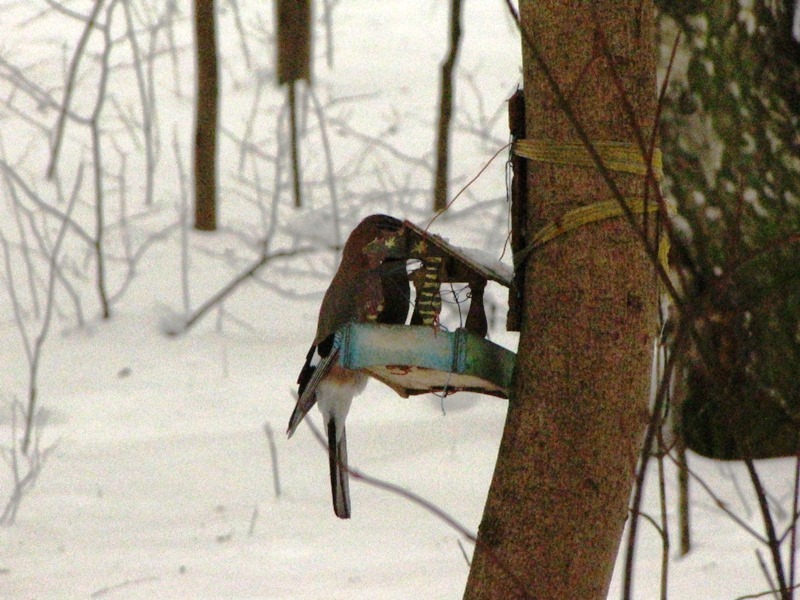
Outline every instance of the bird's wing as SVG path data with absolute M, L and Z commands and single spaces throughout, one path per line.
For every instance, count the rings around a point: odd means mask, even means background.
M 316 388 L 334 364 L 338 361 L 340 342 L 340 337 L 337 333 L 333 338 L 333 342 L 327 355 L 319 358 L 318 351 L 327 344 L 323 343 L 312 349 L 308 356 L 300 377 L 300 395 L 290 419 L 286 436 L 291 437 L 297 427 L 307 413 L 316 402 Z M 319 362 L 314 365 L 314 360 L 318 358 Z

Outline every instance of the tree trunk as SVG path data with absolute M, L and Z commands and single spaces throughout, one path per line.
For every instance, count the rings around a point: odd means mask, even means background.
M 657 332 L 657 293 L 654 269 L 631 225 L 622 217 L 588 224 L 559 236 L 530 254 L 525 264 L 522 321 L 516 379 L 494 475 L 480 529 L 464 598 L 605 599 L 626 517 L 638 453 L 648 414 L 647 404 L 653 339 Z M 638 142 L 614 79 L 622 83 L 644 140 L 651 139 L 656 103 L 653 6 L 650 0 L 598 0 L 578 3 L 561 0 L 521 0 L 527 138 L 572 144 L 579 140 L 528 44 L 534 42 L 592 141 Z M 596 168 L 529 162 L 527 217 L 533 232 L 577 207 L 614 198 Z M 643 196 L 646 185 L 642 176 L 613 173 L 613 177 L 623 196 Z M 603 39 L 615 64 L 612 69 L 603 51 Z
M 436 162 L 434 180 L 434 197 L 433 210 L 437 213 L 446 209 L 448 201 L 449 147 L 449 143 L 454 91 L 454 72 L 460 46 L 462 11 L 462 0 L 451 0 L 450 17 L 450 45 L 447 57 L 441 66 L 440 97 L 440 105 L 436 146 Z
M 290 145 L 293 182 L 294 204 L 296 208 L 302 208 L 301 170 L 300 172 L 297 109 L 297 88 L 299 79 L 311 83 L 312 13 L 311 0 L 276 0 L 277 69 L 277 79 L 279 84 L 288 86 L 288 102 L 290 114 Z
M 214 0 L 195 0 L 195 22 L 197 65 L 196 122 L 194 156 L 195 222 L 195 229 L 206 231 L 215 231 L 217 226 L 216 185 L 217 126 L 218 120 L 218 75 L 215 27 L 215 13 Z

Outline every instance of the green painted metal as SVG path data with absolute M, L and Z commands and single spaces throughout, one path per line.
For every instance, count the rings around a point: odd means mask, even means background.
M 464 329 L 448 332 L 425 326 L 390 325 L 351 323 L 341 330 L 340 362 L 345 368 L 365 370 L 403 396 L 434 392 L 472 391 L 506 398 L 511 385 L 516 356 L 513 352 Z

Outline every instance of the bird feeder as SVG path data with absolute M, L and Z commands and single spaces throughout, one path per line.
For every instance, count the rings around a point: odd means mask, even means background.
M 450 393 L 457 391 L 470 391 L 506 398 L 511 384 L 516 354 L 463 328 L 459 328 L 454 332 L 443 332 L 427 326 L 390 325 L 350 323 L 341 332 L 340 362 L 345 368 L 364 370 L 403 397 L 433 392 Z
M 406 221 L 398 232 L 377 237 L 363 249 L 377 262 L 387 259 L 416 260 L 420 265 L 409 277 L 417 292 L 410 325 L 386 325 L 374 323 L 351 323 L 340 331 L 340 360 L 343 367 L 365 371 L 404 397 L 432 392 L 448 394 L 459 391 L 469 391 L 506 398 L 511 385 L 516 354 L 486 339 L 487 322 L 483 300 L 484 289 L 488 281 L 495 281 L 509 288 L 513 279 L 513 270 L 498 261 L 487 260 L 470 251 L 452 245 L 440 237 L 433 235 Z M 441 306 L 440 285 L 454 283 L 466 284 L 470 287 L 471 303 L 464 326 L 452 332 L 442 330 L 439 325 Z M 369 304 L 379 308 L 382 299 L 377 302 L 373 299 Z

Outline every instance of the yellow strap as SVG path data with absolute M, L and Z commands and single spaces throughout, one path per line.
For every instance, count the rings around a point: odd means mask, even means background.
M 514 255 L 515 266 L 522 264 L 530 253 L 558 236 L 588 224 L 622 216 L 625 212 L 619 202 L 615 200 L 597 202 L 568 211 L 561 218 L 542 227 L 532 238 L 530 243 L 522 250 Z M 655 213 L 659 208 L 658 203 L 654 201 L 645 202 L 641 197 L 629 197 L 624 199 L 625 203 L 634 214 Z M 669 241 L 667 236 L 662 235 L 659 241 L 658 253 L 659 261 L 664 269 L 668 268 Z
M 529 245 L 516 254 L 514 258 L 515 265 L 520 265 L 533 250 L 562 234 L 587 224 L 621 216 L 626 214 L 619 202 L 615 200 L 597 202 L 568 211 L 561 218 L 542 227 L 533 237 Z M 512 152 L 516 155 L 533 161 L 546 162 L 556 164 L 595 167 L 595 162 L 583 143 L 556 143 L 551 140 L 520 139 L 513 142 Z M 610 170 L 638 175 L 648 175 L 648 167 L 640 148 L 636 145 L 624 142 L 595 141 L 593 146 L 606 168 Z M 634 214 L 658 212 L 658 203 L 654 201 L 645 204 L 641 197 L 629 197 L 624 199 L 625 203 Z M 663 180 L 663 167 L 662 152 L 654 147 L 651 162 L 653 177 L 658 181 Z M 659 241 L 658 253 L 659 261 L 664 269 L 668 268 L 669 239 L 663 235 Z
M 581 143 L 556 143 L 550 140 L 519 139 L 514 142 L 512 151 L 515 155 L 535 161 L 577 166 L 594 167 L 595 163 L 585 146 Z M 607 169 L 639 175 L 646 175 L 648 171 L 646 162 L 639 147 L 635 145 L 623 142 L 605 142 L 600 141 L 592 143 Z M 652 162 L 653 177 L 660 181 L 663 177 L 663 165 L 661 151 L 655 147 L 653 151 Z
M 534 248 L 542 245 L 562 234 L 587 224 L 625 215 L 621 204 L 615 200 L 597 202 L 568 211 L 557 221 L 551 222 L 540 229 L 533 237 L 530 243 Z M 658 204 L 652 201 L 648 202 L 646 209 L 642 198 L 638 197 L 625 198 L 625 202 L 633 214 L 640 214 L 658 211 Z

